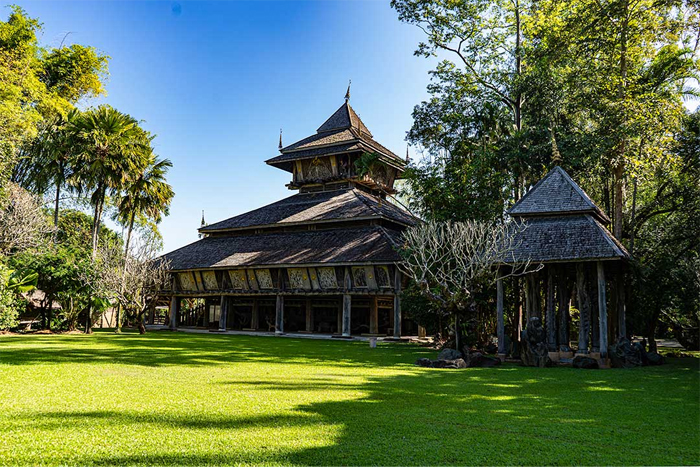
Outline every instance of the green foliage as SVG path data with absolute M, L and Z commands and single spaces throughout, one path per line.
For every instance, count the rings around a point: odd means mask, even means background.
M 0 330 L 7 330 L 15 327 L 19 324 L 18 319 L 20 313 L 26 306 L 26 302 L 20 294 L 31 291 L 36 287 L 38 276 L 34 271 L 25 272 L 14 270 L 9 268 L 0 262 Z
M 375 152 L 371 153 L 364 152 L 354 163 L 355 167 L 355 173 L 360 177 L 367 175 L 369 175 L 378 164 L 380 158 L 379 154 Z

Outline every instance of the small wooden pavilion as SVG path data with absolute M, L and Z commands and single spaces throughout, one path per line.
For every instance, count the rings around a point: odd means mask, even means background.
M 414 223 L 412 215 L 386 199 L 394 190 L 394 181 L 402 176 L 406 161 L 378 143 L 350 105 L 349 90 L 344 103 L 310 136 L 285 147 L 280 136 L 279 155 L 266 161 L 269 165 L 291 173 L 291 180 L 287 187 L 299 193 L 274 203 L 200 228 L 202 239 L 165 255 L 172 272 L 171 288 L 164 292 L 170 300 L 170 328 L 186 325 L 222 329 L 335 334 L 346 337 L 357 334 L 400 337 L 402 333 L 401 309 L 399 296 L 404 278 L 395 265 L 400 260 L 395 247 L 402 230 Z M 370 170 L 358 173 L 355 162 L 367 152 L 375 155 Z M 201 305 L 196 308 L 189 305 L 195 297 Z M 183 299 L 189 306 L 182 307 Z
M 625 318 L 624 271 L 629 255 L 625 248 L 605 227 L 611 222 L 606 215 L 560 166 L 556 166 L 507 212 L 510 216 L 523 222 L 526 227 L 516 238 L 516 250 L 507 264 L 530 262 L 534 265 L 543 265 L 538 271 L 525 275 L 525 316 L 527 321 L 536 316 L 542 319 L 546 332 L 546 343 L 550 357 L 555 361 L 573 356 L 570 334 L 572 300 L 579 312 L 579 321 L 576 354 L 588 355 L 594 358 L 607 358 L 608 344 L 626 334 Z M 502 279 L 497 281 L 497 332 L 500 356 L 505 357 L 504 290 Z M 522 326 L 521 319 L 517 314 L 513 321 Z

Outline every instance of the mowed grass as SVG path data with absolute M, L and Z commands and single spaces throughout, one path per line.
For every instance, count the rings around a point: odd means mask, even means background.
M 365 342 L 154 332 L 146 335 L 101 333 L 93 335 L 0 337 L 0 463 L 14 465 L 211 465 L 290 464 L 335 465 L 499 464 L 518 465 L 661 465 L 700 464 L 700 359 L 676 359 L 661 367 L 619 370 L 538 369 L 507 365 L 491 369 L 443 370 L 413 367 L 417 357 L 434 356 L 435 352 L 408 344 L 382 344 L 371 350 Z

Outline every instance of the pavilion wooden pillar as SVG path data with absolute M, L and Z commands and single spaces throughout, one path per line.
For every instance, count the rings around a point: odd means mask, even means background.
M 618 330 L 618 335 L 616 336 L 618 339 L 627 336 L 626 327 L 626 312 L 625 289 L 624 272 L 619 271 L 616 278 L 617 284 L 617 303 L 613 306 L 617 306 Z
M 394 315 L 393 338 L 400 338 L 401 336 L 402 319 L 401 310 L 401 301 L 400 297 L 401 291 L 401 273 L 398 267 L 395 267 L 394 288 Z
M 172 295 L 170 305 L 170 311 L 169 330 L 177 330 L 177 323 L 179 307 L 179 298 Z
M 337 328 L 336 333 L 339 334 L 342 332 L 342 316 L 343 304 L 343 300 L 342 295 L 339 302 L 338 301 L 337 320 Z
M 313 312 L 312 303 L 310 298 L 306 298 L 305 303 L 305 312 L 306 316 L 305 325 L 305 331 L 309 333 L 313 332 L 314 324 L 314 317 Z
M 599 299 L 598 301 L 599 291 L 597 285 L 595 265 L 591 264 L 591 268 L 589 272 L 590 277 L 588 283 L 590 304 L 591 348 L 591 353 L 600 353 L 600 330 Z
M 284 296 L 278 293 L 276 296 L 276 312 L 275 329 L 275 333 L 279 335 L 284 333 Z
M 370 334 L 378 334 L 378 300 L 377 296 L 372 296 L 370 299 L 370 309 L 369 324 L 370 322 L 369 330 Z
M 580 314 L 578 348 L 577 353 L 582 354 L 587 354 L 588 350 L 590 325 L 590 300 L 588 295 L 586 275 L 585 272 L 585 264 L 580 262 L 576 264 L 576 281 L 578 304 Z
M 506 355 L 505 341 L 504 309 L 504 295 L 503 280 L 499 277 L 497 280 L 497 329 L 498 349 L 498 353 L 501 357 Z
M 607 313 L 606 290 L 606 282 L 603 262 L 599 261 L 597 263 L 598 305 L 599 315 L 600 354 L 602 359 L 607 358 L 608 348 L 608 328 Z
M 570 352 L 569 339 L 570 304 L 571 300 L 571 291 L 568 282 L 566 266 L 560 264 L 557 276 L 557 287 L 558 307 L 557 311 L 558 315 L 558 336 L 557 338 L 560 352 Z
M 557 352 L 556 331 L 555 302 L 555 288 L 554 265 L 547 265 L 547 278 L 546 301 L 546 335 L 548 352 Z
M 345 292 L 343 296 L 342 319 L 342 337 L 350 337 L 351 333 L 351 316 L 352 298 L 350 294 L 352 287 L 350 272 L 350 268 L 345 268 L 345 273 L 344 282 Z
M 527 275 L 525 285 L 526 317 L 525 328 L 532 317 L 537 317 L 542 318 L 540 311 L 540 297 L 539 276 L 539 272 L 534 272 Z
M 251 317 L 251 328 L 255 330 L 259 330 L 259 303 L 257 299 L 258 298 L 253 298 Z
M 220 301 L 220 312 L 219 327 L 219 331 L 226 331 L 227 321 L 228 301 L 223 294 Z

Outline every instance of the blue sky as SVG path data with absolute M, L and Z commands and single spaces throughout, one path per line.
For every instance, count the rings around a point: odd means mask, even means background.
M 422 33 L 416 28 L 399 22 L 388 1 L 346 1 L 172 2 L 100 2 L 20 1 L 16 2 L 45 25 L 41 42 L 46 46 L 58 46 L 69 31 L 66 43 L 90 44 L 111 57 L 107 96 L 87 103 L 93 105 L 105 102 L 145 122 L 143 126 L 154 134 L 157 153 L 172 160 L 174 166 L 168 178 L 176 193 L 169 216 L 160 224 L 167 252 L 196 240 L 202 208 L 209 223 L 250 210 L 293 194 L 284 187 L 291 175 L 263 163 L 276 154 L 280 127 L 285 145 L 314 133 L 317 127 L 342 104 L 348 80 L 352 78 L 351 103 L 377 140 L 400 155 L 406 153 L 405 132 L 411 127 L 411 108 L 425 98 L 432 61 L 412 56 Z

